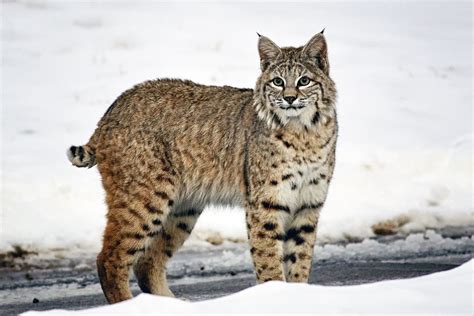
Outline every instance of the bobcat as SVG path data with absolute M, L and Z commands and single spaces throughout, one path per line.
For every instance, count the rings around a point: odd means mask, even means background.
M 338 129 L 335 104 L 336 94 L 335 84 L 329 76 L 327 46 L 323 30 L 302 47 L 279 47 L 267 37 L 259 35 L 258 47 L 261 71 L 254 90 L 201 85 L 185 80 L 163 79 L 144 82 L 121 94 L 105 113 L 87 145 L 69 147 L 68 158 L 77 167 L 91 167 L 97 164 L 105 191 L 108 210 L 102 249 L 96 260 L 102 289 L 109 303 L 114 303 L 133 297 L 129 288 L 129 271 L 132 266 L 142 292 L 173 297 L 166 280 L 166 263 L 190 234 L 201 212 L 209 204 L 237 205 L 245 208 L 250 249 L 258 282 L 281 280 L 292 282 L 308 282 L 319 214 L 326 198 L 335 163 L 335 149 Z

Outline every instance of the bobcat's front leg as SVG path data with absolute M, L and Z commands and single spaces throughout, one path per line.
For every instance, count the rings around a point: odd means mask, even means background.
M 287 206 L 282 205 L 266 200 L 254 203 L 247 203 L 246 210 L 246 217 L 250 249 L 258 283 L 274 280 L 285 280 L 285 275 L 283 261 L 284 221 L 289 217 L 289 210 Z
M 288 282 L 308 282 L 309 276 L 311 271 L 312 263 L 313 250 L 316 238 L 317 225 L 321 208 L 322 207 L 315 205 L 301 208 L 294 214 L 294 217 L 286 231 L 284 249 L 284 257 L 286 277 Z

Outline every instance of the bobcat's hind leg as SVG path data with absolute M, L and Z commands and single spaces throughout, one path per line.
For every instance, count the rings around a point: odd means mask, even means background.
M 143 292 L 164 296 L 174 296 L 168 286 L 166 278 L 166 265 L 168 261 L 172 256 L 182 245 L 188 237 L 203 209 L 189 209 L 172 211 L 169 215 L 161 232 L 153 240 L 150 246 L 142 256 L 137 261 L 134 267 L 134 272 L 136 276 L 139 286 Z
M 98 272 L 102 288 L 107 299 L 111 303 L 118 302 L 132 297 L 129 287 L 129 270 L 138 255 L 145 252 L 146 247 L 149 240 L 160 233 L 161 227 L 156 223 L 161 223 L 165 221 L 168 211 L 168 201 L 161 199 L 151 198 L 148 200 L 124 202 L 119 202 L 110 206 L 108 214 L 108 220 L 103 239 L 103 247 L 97 259 Z
M 313 250 L 316 238 L 317 225 L 321 208 L 309 208 L 300 210 L 294 217 L 286 232 L 284 251 L 285 273 L 288 282 L 308 282 L 312 265 Z
M 139 147 L 136 141 L 126 142 L 126 138 L 118 138 L 117 144 L 104 146 L 102 152 L 98 152 L 98 165 L 106 194 L 109 209 L 107 215 L 107 223 L 103 239 L 103 247 L 97 258 L 97 267 L 101 285 L 104 293 L 109 303 L 115 303 L 133 297 L 129 288 L 129 271 L 139 254 L 143 254 L 150 241 L 159 234 L 174 202 L 176 177 L 170 166 L 163 166 L 155 156 L 159 148 L 154 150 L 149 147 Z M 143 163 L 136 164 L 137 158 L 143 160 Z M 115 146 L 123 147 L 125 151 L 113 147 Z M 123 143 L 118 142 L 123 139 Z

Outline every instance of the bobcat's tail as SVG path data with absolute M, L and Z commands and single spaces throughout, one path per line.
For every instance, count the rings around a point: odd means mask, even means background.
M 69 160 L 74 166 L 79 167 L 85 167 L 92 168 L 96 163 L 95 155 L 95 151 L 88 145 L 84 145 L 82 146 L 71 146 L 67 151 L 67 155 Z

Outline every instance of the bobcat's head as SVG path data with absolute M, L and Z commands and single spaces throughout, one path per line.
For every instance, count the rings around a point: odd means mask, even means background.
M 284 126 L 288 124 L 303 126 L 307 129 L 315 126 L 318 122 L 327 120 L 328 117 L 334 116 L 334 107 L 336 96 L 336 91 L 334 83 L 329 76 L 329 66 L 326 41 L 322 31 L 312 37 L 308 43 L 302 47 L 280 47 L 268 38 L 260 35 L 258 46 L 262 73 L 258 79 L 255 91 L 255 102 L 259 117 L 264 120 L 272 127 Z

